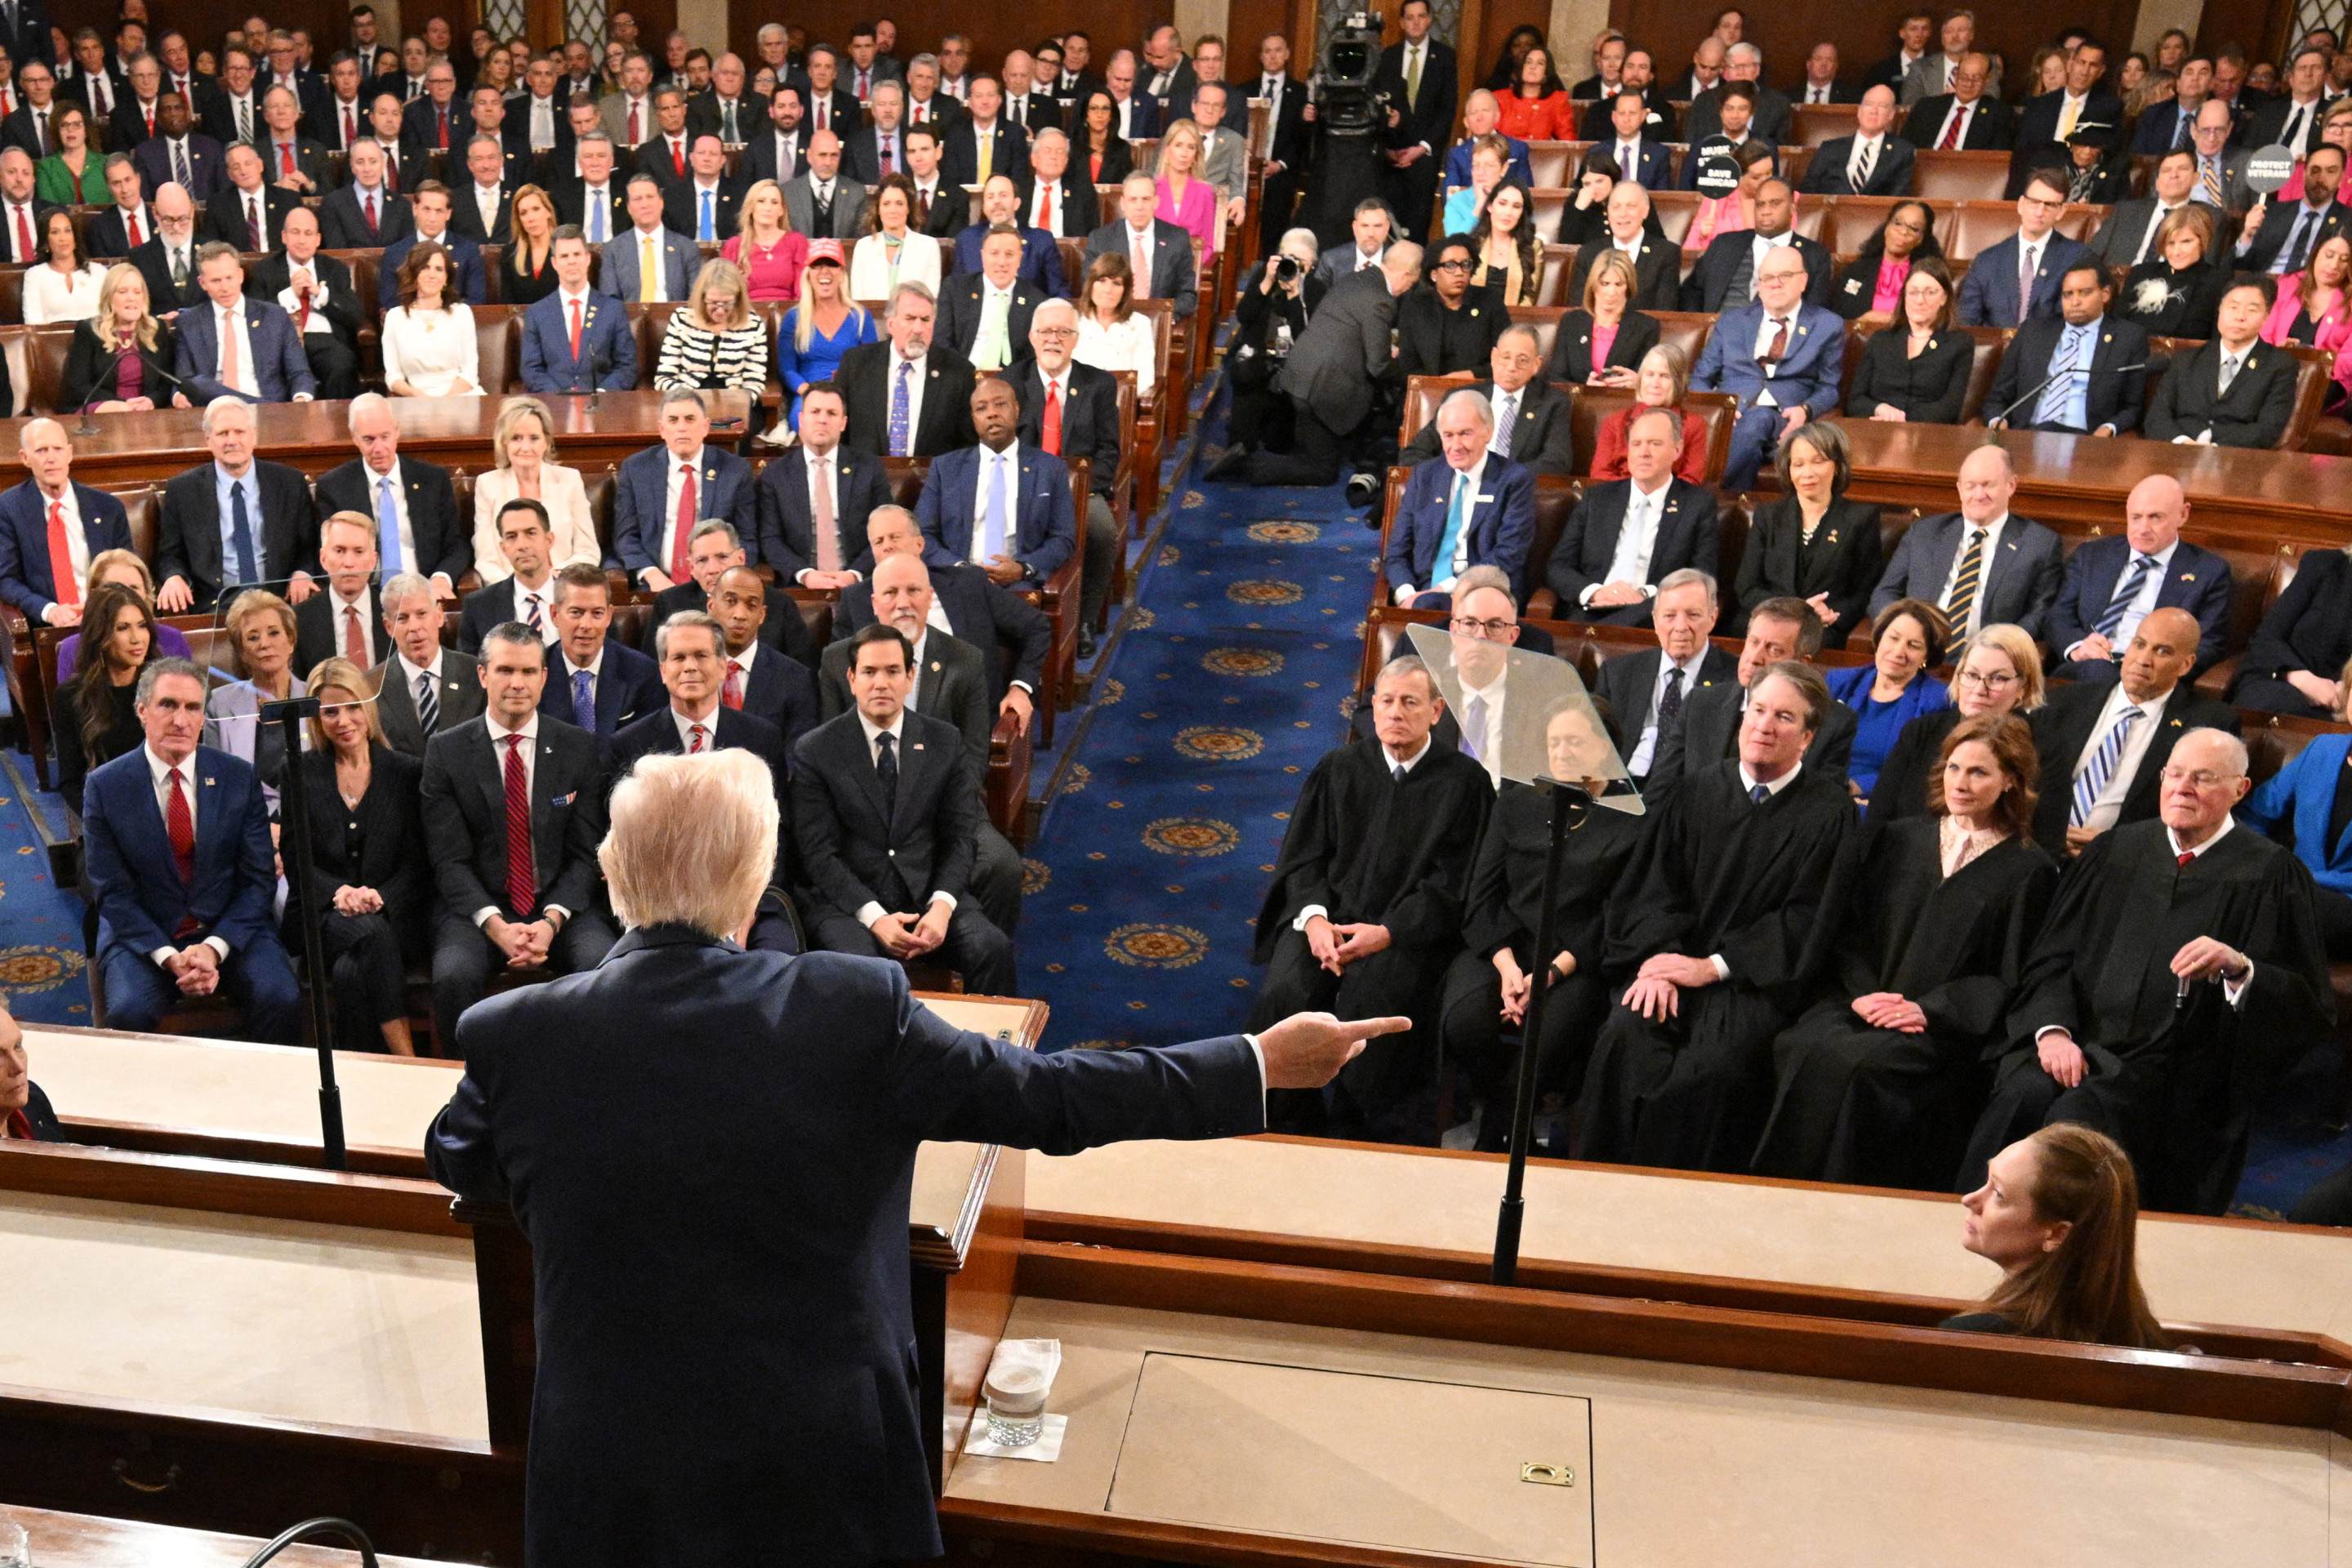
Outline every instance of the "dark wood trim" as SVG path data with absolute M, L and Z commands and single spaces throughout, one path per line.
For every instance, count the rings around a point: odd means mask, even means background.
M 436 1184 L 392 1177 L 238 1163 L 216 1159 L 12 1142 L 0 1144 L 0 1190 L 457 1238 L 467 1234 L 447 1217 L 447 1194 Z

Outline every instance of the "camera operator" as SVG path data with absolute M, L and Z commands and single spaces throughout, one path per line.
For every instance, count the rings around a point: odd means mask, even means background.
M 1311 230 L 1295 226 L 1282 236 L 1276 254 L 1266 258 L 1256 280 L 1241 290 L 1226 361 L 1233 391 L 1227 451 L 1207 473 L 1213 480 L 1238 479 L 1249 473 L 1253 450 L 1288 451 L 1292 446 L 1293 420 L 1289 401 L 1273 390 L 1273 383 L 1330 286 L 1317 271 L 1318 247 Z
M 1251 460 L 1250 479 L 1257 485 L 1328 485 L 1358 462 L 1360 449 L 1376 443 L 1383 416 L 1394 419 L 1386 395 L 1402 385 L 1391 337 L 1400 298 L 1421 278 L 1423 250 L 1417 244 L 1399 241 L 1386 251 L 1380 270 L 1353 273 L 1328 294 L 1275 378 L 1275 390 L 1291 401 L 1295 429 L 1291 453 L 1257 452 Z M 1370 474 L 1359 471 L 1349 481 L 1349 504 L 1364 505 L 1378 490 Z

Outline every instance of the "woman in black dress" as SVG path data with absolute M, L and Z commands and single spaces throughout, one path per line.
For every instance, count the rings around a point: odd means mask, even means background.
M 154 656 L 155 625 L 152 611 L 140 593 L 117 583 L 100 582 L 92 588 L 83 608 L 83 657 L 73 679 L 55 692 L 52 720 L 58 757 L 58 791 L 71 810 L 79 813 L 88 772 L 143 744 L 144 734 L 134 708 L 139 675 Z
M 1801 425 L 1783 441 L 1776 462 L 1783 495 L 1759 508 L 1740 562 L 1734 593 L 1739 608 L 1732 635 L 1743 635 L 1748 615 L 1766 600 L 1786 596 L 1805 600 L 1822 626 L 1822 647 L 1842 649 L 1853 627 L 1864 617 L 1882 567 L 1879 508 L 1845 498 L 1851 476 L 1851 451 L 1843 427 L 1827 421 Z
M 1643 355 L 1659 342 L 1662 328 L 1654 317 L 1631 308 L 1639 281 L 1633 262 L 1612 247 L 1600 256 L 1587 271 L 1583 302 L 1560 320 L 1547 378 L 1578 384 L 1632 389 Z
M 306 793 L 312 865 L 310 896 L 318 909 L 326 963 L 330 967 L 340 1044 L 345 1049 L 384 1049 L 402 1057 L 415 1055 L 405 1001 L 404 971 L 425 954 L 425 911 L 431 883 L 421 819 L 421 763 L 386 745 L 373 700 L 375 684 L 350 660 L 331 657 L 311 669 L 306 689 L 322 706 L 310 721 L 311 746 L 299 760 L 299 785 Z M 299 950 L 303 938 L 296 907 L 289 901 L 283 932 L 289 949 Z
M 1116 132 L 1118 107 L 1108 91 L 1097 88 L 1087 96 L 1081 123 L 1074 138 L 1076 154 L 1088 182 L 1098 185 L 1119 184 L 1133 169 L 1132 150 L 1129 142 Z
M 1837 276 L 1829 303 L 1838 314 L 1850 321 L 1868 313 L 1893 318 L 1899 315 L 1903 290 L 1912 267 L 1924 260 L 1945 260 L 1935 229 L 1932 211 L 1922 202 L 1905 202 L 1891 209 L 1885 222 L 1869 237 L 1858 256 Z
M 1550 837 L 1551 796 L 1528 785 L 1506 781 L 1492 805 L 1465 898 L 1465 952 L 1451 963 L 1442 986 L 1442 1032 L 1447 1051 L 1466 1065 L 1482 1105 L 1476 1148 L 1500 1151 L 1507 1142 L 1518 1047 L 1504 1034 L 1521 1028 L 1534 977 L 1534 953 Z M 1556 894 L 1554 969 L 1538 1045 L 1538 1086 L 1572 1100 L 1582 1085 L 1584 1055 L 1608 1010 L 1610 996 L 1601 973 L 1605 904 L 1639 838 L 1642 818 L 1596 805 L 1569 832 Z M 1593 713 L 1580 706 L 1559 708 L 1546 721 L 1546 771 L 1556 778 L 1594 780 L 1588 787 L 1598 800 L 1610 768 L 1599 759 L 1614 746 L 1614 737 L 1595 731 Z
M 502 304 L 525 307 L 554 291 L 558 281 L 551 260 L 553 234 L 560 222 L 551 196 L 537 184 L 526 184 L 516 191 L 511 208 L 512 239 L 507 247 L 499 270 L 499 300 Z
M 1905 283 L 1902 318 L 1871 335 L 1846 396 L 1845 411 L 1849 416 L 1887 421 L 1956 424 L 1961 420 L 1975 353 L 1974 339 L 1953 322 L 1953 284 L 1943 262 L 1928 258 L 1914 263 Z
M 1835 978 L 1828 993 L 1775 1040 L 1776 1100 L 1753 1163 L 1759 1174 L 1927 1189 L 1947 1184 L 1974 1111 L 1969 1087 L 1987 1043 L 2002 1026 L 2005 1008 L 2057 879 L 2055 863 L 2030 839 L 2038 765 L 2030 730 L 2021 718 L 2000 716 L 1967 721 L 1948 737 L 1929 815 L 1869 826 L 1853 844 L 1853 895 L 1834 949 Z
M 1920 815 L 1927 809 L 1929 774 L 1938 767 L 1945 742 L 1958 724 L 1970 718 L 2012 714 L 2029 718 L 2043 705 L 2045 690 L 2039 648 L 2032 636 L 2015 625 L 1997 623 L 1983 626 L 1955 657 L 1950 705 L 1920 715 L 1906 723 L 1885 758 L 1874 783 L 1867 814 L 1872 822 Z
M 1491 350 L 1510 319 L 1496 290 L 1472 285 L 1469 280 L 1475 264 L 1475 243 L 1468 236 L 1448 236 L 1429 249 L 1426 282 L 1404 294 L 1396 310 L 1398 374 L 1402 376 L 1449 374 L 1467 371 L 1476 374 L 1489 369 Z
M 175 350 L 172 326 L 152 317 L 147 281 L 135 267 L 124 262 L 113 265 L 101 283 L 96 317 L 75 325 L 60 382 L 58 405 L 60 411 L 118 412 L 188 405 L 185 395 L 176 392 L 168 375 Z
M 2147 259 L 2131 268 L 2113 304 L 2116 316 L 2137 324 L 2152 336 L 2205 339 L 2214 334 L 2220 301 L 2232 279 L 2232 268 L 2215 259 L 2216 232 L 2210 208 L 2192 201 L 2161 222 Z

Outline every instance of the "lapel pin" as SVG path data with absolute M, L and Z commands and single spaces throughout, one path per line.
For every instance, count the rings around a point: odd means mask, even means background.
M 706 470 L 706 479 L 714 480 L 717 477 L 715 468 Z
M 1839 542 L 1839 533 L 1833 529 L 1827 536 L 1827 542 L 1833 545 Z
M 915 751 L 920 751 L 925 749 L 923 742 L 917 742 L 912 743 L 909 749 Z
M 208 775 L 204 778 L 203 783 L 205 787 L 213 787 L 215 784 L 215 779 L 212 776 Z
M 935 673 L 940 671 L 942 667 L 940 661 L 934 659 L 930 665 L 930 669 Z
M 2196 581 L 2195 574 L 2191 572 L 2184 572 L 2181 575 L 2181 581 L 2192 583 Z

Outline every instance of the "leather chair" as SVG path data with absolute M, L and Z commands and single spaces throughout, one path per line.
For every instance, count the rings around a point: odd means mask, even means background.
M 1533 141 L 1527 144 L 1532 187 L 1567 187 L 1574 184 L 1573 174 L 1590 143 L 1579 142 Z
M 23 302 L 24 293 L 24 277 L 27 268 L 24 264 L 0 266 L 0 321 L 16 323 L 25 321 Z
M 521 387 L 520 348 L 521 307 L 499 304 L 488 304 L 471 309 L 477 338 L 478 365 L 486 395 L 498 398 Z
M 1598 430 L 1609 417 L 1636 402 L 1632 391 L 1600 388 L 1579 388 L 1572 411 L 1572 426 L 1579 473 L 1589 474 L 1596 449 Z M 1697 416 L 1708 426 L 1707 484 L 1719 482 L 1727 460 L 1730 434 L 1737 418 L 1736 399 L 1729 394 L 1696 392 L 1685 395 L 1685 411 Z
M 1797 145 L 1807 150 L 1817 148 L 1828 141 L 1856 133 L 1858 110 L 1856 106 L 1844 104 L 1821 105 L 1797 104 L 1792 106 L 1790 134 Z
M 1559 308 L 1574 308 L 1582 304 L 1581 300 L 1572 300 L 1567 295 L 1578 251 L 1578 247 L 1551 243 L 1542 245 L 1543 269 L 1535 303 L 1539 306 Z
M 1696 219 L 1701 199 L 1696 193 L 1678 190 L 1664 190 L 1651 193 L 1654 214 L 1669 243 L 1683 247 Z
M 2011 153 L 1999 151 L 1943 151 L 1921 148 L 1916 156 L 1914 191 L 1920 196 L 1940 201 L 2000 203 L 2010 177 Z M 2009 203 L 2011 233 L 2016 227 L 2014 203 Z
M 69 324 L 16 329 L 21 332 L 26 375 L 14 382 L 26 413 L 59 413 L 63 373 L 70 349 L 75 326 Z
M 2295 343 L 2287 346 L 2298 362 L 2295 398 L 2288 425 L 2274 450 L 2297 451 L 2308 449 L 2312 435 L 2318 424 L 2328 387 L 2332 384 L 2334 353 Z

